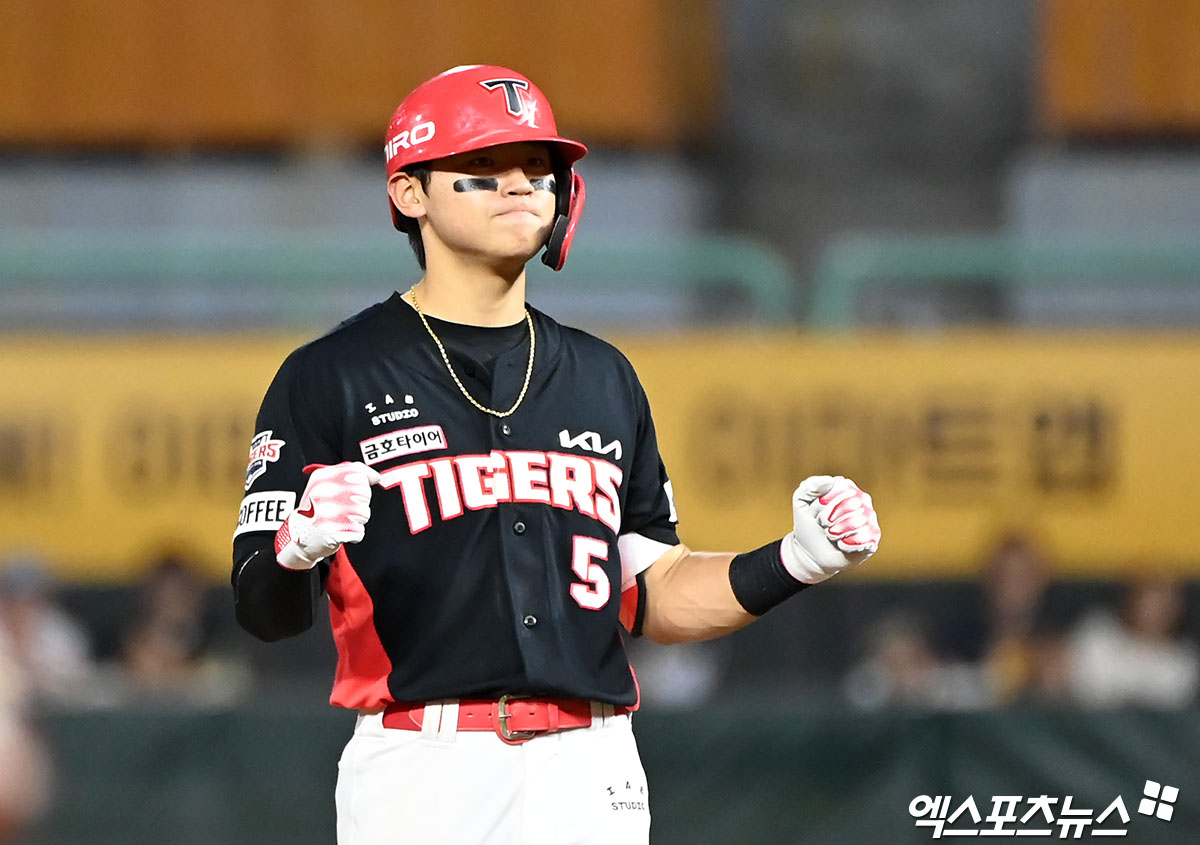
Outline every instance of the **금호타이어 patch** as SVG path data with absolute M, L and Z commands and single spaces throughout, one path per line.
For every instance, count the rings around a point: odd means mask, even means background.
M 429 451 L 447 449 L 447 441 L 441 425 L 426 425 L 396 431 L 366 439 L 359 443 L 364 462 L 371 465 L 393 458 Z
M 245 490 L 249 489 L 255 480 L 266 472 L 268 464 L 278 460 L 285 441 L 272 439 L 273 430 L 268 430 L 255 434 L 250 449 L 245 485 Z

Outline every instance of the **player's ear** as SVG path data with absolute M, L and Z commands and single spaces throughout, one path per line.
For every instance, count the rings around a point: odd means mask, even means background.
M 426 215 L 426 209 L 423 201 L 426 196 L 419 178 L 415 175 L 400 171 L 392 176 L 388 184 L 388 189 L 392 202 L 401 213 L 410 218 L 418 219 Z

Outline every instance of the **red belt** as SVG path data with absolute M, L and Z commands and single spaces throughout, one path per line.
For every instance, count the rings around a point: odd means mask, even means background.
M 539 734 L 567 729 L 587 727 L 592 724 L 592 703 L 586 700 L 570 699 L 538 699 L 506 695 L 497 700 L 463 700 L 458 702 L 458 729 L 470 731 L 493 731 L 504 741 L 510 744 L 519 744 Z M 404 730 L 421 730 L 425 708 L 425 703 L 393 703 L 385 708 L 382 719 L 383 727 Z M 631 712 L 628 707 L 614 706 L 613 715 L 621 715 Z

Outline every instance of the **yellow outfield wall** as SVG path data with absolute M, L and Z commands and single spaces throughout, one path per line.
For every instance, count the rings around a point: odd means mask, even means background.
M 1063 574 L 1108 576 L 1153 565 L 1200 577 L 1200 336 L 1050 334 L 818 335 L 745 331 L 613 338 L 635 364 L 649 393 L 681 518 L 681 537 L 696 549 L 749 549 L 789 530 L 791 489 L 807 473 L 834 472 L 851 476 L 873 494 L 885 532 L 881 552 L 853 578 L 891 578 L 972 576 L 990 545 L 1006 530 L 1024 530 L 1043 543 Z M 63 577 L 102 581 L 133 577 L 156 550 L 176 544 L 195 551 L 217 578 L 225 576 L 257 404 L 280 362 L 304 336 L 5 338 L 0 343 L 0 533 L 7 549 L 46 554 Z

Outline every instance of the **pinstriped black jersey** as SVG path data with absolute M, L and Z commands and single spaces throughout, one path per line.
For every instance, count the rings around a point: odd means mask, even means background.
M 537 349 L 527 394 L 514 414 L 502 420 L 478 410 L 463 396 L 416 313 L 396 294 L 289 355 L 269 388 L 258 416 L 234 542 L 234 584 L 240 622 L 268 640 L 310 626 L 324 592 L 339 658 L 331 703 L 354 709 L 386 703 L 533 693 L 633 704 L 637 693 L 622 643 L 622 594 L 646 562 L 622 565 L 617 538 L 633 534 L 667 546 L 678 543 L 670 487 L 659 452 L 647 398 L 630 363 L 613 346 L 531 309 Z M 286 571 L 274 561 L 273 534 L 306 487 L 305 465 L 362 461 L 381 472 L 364 538 L 307 572 Z M 454 344 L 450 324 L 442 324 L 455 369 L 472 396 L 488 407 L 505 410 L 516 400 L 525 378 L 530 345 L 524 325 L 501 330 L 512 339 L 491 361 L 480 358 L 465 340 Z

